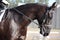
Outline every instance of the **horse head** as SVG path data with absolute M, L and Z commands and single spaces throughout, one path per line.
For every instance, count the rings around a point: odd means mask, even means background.
M 52 5 L 52 6 L 46 8 L 46 10 L 45 14 L 44 14 L 42 19 L 43 19 L 40 24 L 40 33 L 44 36 L 48 36 L 50 32 L 51 28 L 51 19 L 52 21 L 54 11 L 57 5 L 56 6 L 56 2 L 55 1 Z

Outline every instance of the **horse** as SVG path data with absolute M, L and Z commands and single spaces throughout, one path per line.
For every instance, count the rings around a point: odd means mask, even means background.
M 51 5 L 53 6 L 48 7 L 47 5 L 43 4 L 34 3 L 30 3 L 19 6 L 13 8 L 7 9 L 6 10 L 2 18 L 0 25 L 0 40 L 25 40 L 26 38 L 27 31 L 27 27 L 32 21 L 30 20 L 34 20 L 37 19 L 38 23 L 39 23 L 40 33 L 41 34 L 44 36 L 48 36 L 50 32 L 51 27 L 47 26 L 49 25 L 51 20 L 52 20 L 53 16 L 53 11 L 55 10 L 56 6 L 56 2 L 55 2 Z M 43 31 L 43 32 L 42 33 L 42 31 Z

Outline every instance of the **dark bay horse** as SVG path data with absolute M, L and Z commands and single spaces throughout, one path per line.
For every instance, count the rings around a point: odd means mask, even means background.
M 53 12 L 55 10 L 55 7 L 56 7 L 56 2 L 54 2 L 51 7 L 49 7 L 48 6 L 44 4 L 45 5 L 37 4 L 37 3 L 29 3 L 29 4 L 22 5 L 20 6 L 8 9 L 5 12 L 2 18 L 2 20 L 0 24 L 0 40 L 25 40 L 26 39 L 27 27 L 31 23 L 31 20 L 34 20 L 37 19 L 40 27 L 39 28 L 40 28 L 40 32 L 43 36 L 48 36 L 50 31 L 50 27 L 46 26 L 49 25 L 50 21 L 52 20 L 52 17 L 53 17 Z M 17 9 L 15 10 L 15 9 Z M 28 16 L 26 17 L 26 16 Z M 29 18 L 31 18 L 29 19 Z M 30 19 L 32 19 L 30 20 Z M 18 10 L 18 11 L 17 11 Z M 27 18 L 28 17 L 28 18 Z M 42 32 L 43 31 L 43 32 Z

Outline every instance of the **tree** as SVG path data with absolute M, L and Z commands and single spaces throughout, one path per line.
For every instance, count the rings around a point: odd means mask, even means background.
M 50 0 L 39 0 L 39 3 L 43 3 L 48 4 L 48 1 Z
M 45 3 L 48 4 L 48 1 L 50 0 L 45 0 Z
M 14 7 L 16 7 L 18 4 L 19 0 L 7 0 L 10 4 L 9 3 L 9 8 Z
M 39 3 L 44 3 L 48 4 L 48 1 L 50 0 L 6 0 L 10 3 L 9 7 L 15 7 L 19 4 L 17 3 L 34 3 L 36 1 Z

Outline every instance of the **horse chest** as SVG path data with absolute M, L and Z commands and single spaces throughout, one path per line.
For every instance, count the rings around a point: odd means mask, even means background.
M 20 38 L 24 39 L 24 36 L 23 35 L 25 34 L 21 32 L 24 32 L 25 30 L 20 28 L 22 28 L 22 25 L 21 26 L 16 23 L 14 20 L 11 20 L 11 24 L 10 24 L 10 27 L 12 30 L 11 30 L 11 40 L 14 40 Z M 19 36 L 21 36 L 19 37 Z M 24 31 L 23 30 L 24 30 Z M 22 34 L 21 33 L 22 33 Z

